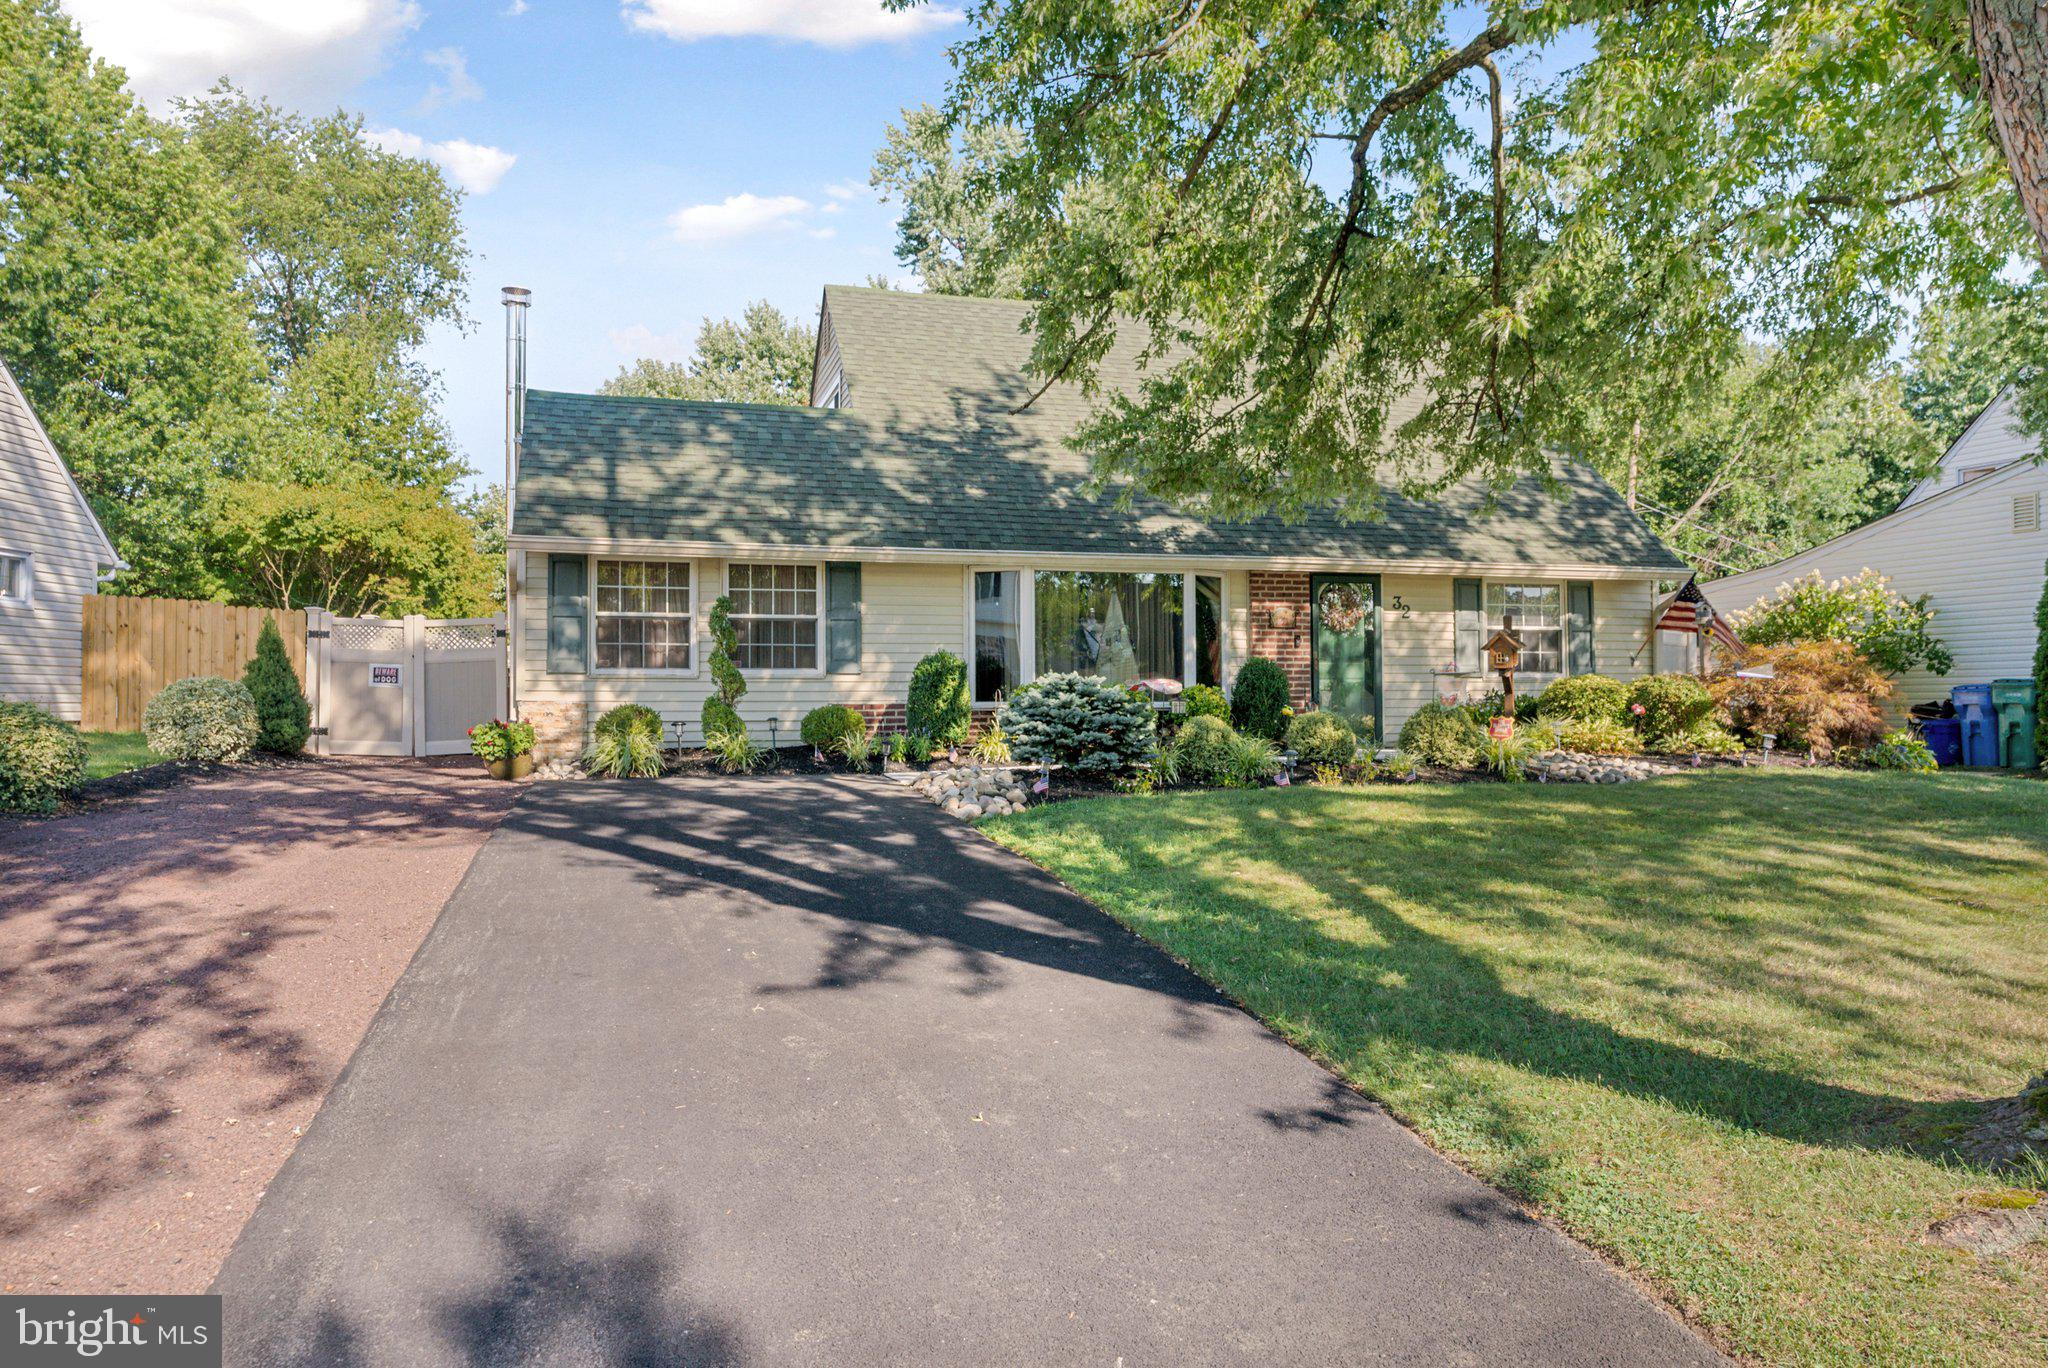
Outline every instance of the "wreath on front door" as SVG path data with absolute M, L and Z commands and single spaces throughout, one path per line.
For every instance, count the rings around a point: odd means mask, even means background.
M 1318 605 L 1321 624 L 1326 630 L 1340 635 L 1352 633 L 1364 622 L 1368 609 L 1367 599 L 1358 586 L 1349 584 L 1325 585 L 1321 591 Z

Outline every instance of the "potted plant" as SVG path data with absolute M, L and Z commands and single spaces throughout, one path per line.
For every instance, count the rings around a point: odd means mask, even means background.
M 509 723 L 495 719 L 469 728 L 472 753 L 485 760 L 491 775 L 498 779 L 524 779 L 532 773 L 535 730 L 530 723 L 519 721 Z

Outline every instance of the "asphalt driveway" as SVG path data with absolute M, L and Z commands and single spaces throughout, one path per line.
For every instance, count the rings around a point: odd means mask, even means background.
M 1454 1168 L 1168 959 L 1038 871 L 882 780 L 681 781 L 534 786 L 478 857 L 222 1270 L 229 1362 L 265 1364 L 1075 1362 L 1689 1363 L 1714 1361 L 1698 1340 L 1602 1263 Z

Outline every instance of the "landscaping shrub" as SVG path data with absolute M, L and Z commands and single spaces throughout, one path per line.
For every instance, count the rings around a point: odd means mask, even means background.
M 975 739 L 971 748 L 972 757 L 982 763 L 992 765 L 1008 765 L 1014 760 L 1009 736 L 1003 725 L 1001 715 L 989 719 L 983 730 Z
M 741 773 L 748 772 L 759 766 L 767 757 L 767 750 L 752 741 L 745 731 L 713 733 L 707 740 L 706 748 L 719 768 L 726 773 Z
M 1237 735 L 1225 720 L 1209 715 L 1189 718 L 1176 735 L 1166 757 L 1167 764 L 1162 767 L 1162 776 L 1170 782 L 1211 783 L 1220 781 L 1227 775 L 1232 743 Z
M 1102 778 L 1128 774 L 1153 757 L 1157 747 L 1152 706 L 1121 687 L 1098 677 L 1075 674 L 1054 674 L 1040 678 L 1037 687 L 1008 701 L 1000 718 L 1015 758 L 1030 763 L 1059 764 L 1076 772 Z
M 1844 642 L 1822 641 L 1753 648 L 1743 665 L 1774 667 L 1776 678 L 1737 678 L 1733 669 L 1722 670 L 1712 681 L 1713 697 L 1728 711 L 1738 729 L 1751 736 L 1775 734 L 1782 749 L 1806 748 L 1825 761 L 1839 748 L 1868 746 L 1887 732 L 1880 704 L 1892 693 L 1892 683 L 1855 648 Z
M 1731 755 L 1740 753 L 1745 749 L 1740 738 L 1718 719 L 1711 717 L 1691 727 L 1661 739 L 1651 748 L 1655 753 L 1669 755 Z
M 915 667 L 909 685 L 906 716 L 909 731 L 927 736 L 935 746 L 957 745 L 967 739 L 970 727 L 971 705 L 966 666 L 959 656 L 944 650 L 926 655 Z
M 265 616 L 260 632 L 255 654 L 247 666 L 242 680 L 256 706 L 259 732 L 257 748 L 280 755 L 296 755 L 302 752 L 310 735 L 310 708 L 273 617 Z
M 1614 716 L 1567 721 L 1562 734 L 1562 748 L 1567 751 L 1601 755 L 1635 755 L 1641 752 L 1640 740 L 1632 728 Z M 1539 723 L 1539 740 L 1549 729 L 1547 724 Z
M 1267 737 L 1238 733 L 1233 735 L 1228 747 L 1224 783 L 1233 787 L 1254 787 L 1269 779 L 1278 772 L 1282 764 L 1279 746 Z
M 1628 688 L 1625 705 L 1626 715 L 1635 729 L 1648 745 L 1653 746 L 1708 720 L 1715 711 L 1716 700 L 1705 683 L 1694 676 L 1682 674 L 1650 675 L 1633 682 Z
M 1939 767 L 1930 749 L 1920 737 L 1908 729 L 1899 729 L 1888 733 L 1873 745 L 1857 753 L 1856 760 L 1875 768 L 1920 772 L 1934 772 Z
M 844 734 L 837 739 L 833 749 L 852 769 L 863 772 L 871 769 L 874 758 L 883 748 L 882 738 L 878 734 L 863 730 Z
M 1418 763 L 1439 767 L 1468 768 L 1477 764 L 1485 737 L 1482 729 L 1464 709 L 1432 701 L 1416 711 L 1404 724 L 1399 735 L 1398 748 Z
M 2034 675 L 2037 686 L 2037 718 L 2036 749 L 2044 768 L 2048 768 L 2048 578 L 2044 578 L 2044 588 L 2036 610 L 2037 643 L 2034 661 Z
M 592 740 L 585 757 L 585 766 L 590 772 L 615 777 L 656 777 L 662 770 L 661 746 L 662 722 L 657 711 L 643 705 L 629 703 L 614 707 L 601 716 L 593 728 Z
M 806 744 L 827 752 L 835 750 L 838 741 L 844 736 L 858 732 L 864 734 L 867 730 L 866 720 L 858 710 L 844 704 L 829 704 L 813 709 L 803 717 L 800 728 L 801 740 Z
M 523 721 L 506 722 L 495 719 L 472 726 L 468 731 L 472 753 L 489 763 L 532 752 L 536 743 L 536 733 L 531 723 Z
M 708 745 L 712 737 L 723 735 L 746 736 L 746 726 L 735 705 L 746 692 L 746 684 L 733 659 L 738 646 L 737 632 L 730 620 L 732 601 L 729 595 L 722 595 L 713 602 L 709 618 L 709 631 L 713 646 L 708 667 L 716 691 L 704 701 L 701 712 L 701 725 Z
M 25 703 L 0 702 L 0 812 L 45 812 L 53 809 L 58 801 L 83 783 L 86 773 L 87 746 L 75 728 L 39 708 Z
M 1356 734 L 1343 716 L 1323 710 L 1299 715 L 1292 719 L 1286 732 L 1286 743 L 1304 765 L 1340 768 L 1350 763 L 1357 753 L 1358 743 Z
M 1196 684 L 1188 687 L 1181 695 L 1186 717 L 1208 716 L 1228 721 L 1231 715 L 1230 702 L 1221 690 L 1212 686 Z
M 1537 696 L 1536 713 L 1538 718 L 1557 718 L 1588 722 L 1601 721 L 1623 722 L 1627 711 L 1629 686 L 1622 681 L 1600 674 L 1584 674 L 1559 678 Z
M 1284 735 L 1287 724 L 1291 693 L 1287 675 L 1278 664 L 1266 658 L 1254 656 L 1246 660 L 1238 670 L 1230 697 L 1230 719 L 1237 731 L 1277 741 Z
M 1526 736 L 1517 735 L 1504 739 L 1485 738 L 1481 743 L 1480 764 L 1504 782 L 1521 782 L 1526 779 L 1525 766 L 1528 759 L 1538 751 L 1538 745 Z
M 260 732 L 255 702 L 244 684 L 210 675 L 177 680 L 154 696 L 145 707 L 142 720 L 145 745 L 166 759 L 229 762 L 243 760 L 256 745 Z
M 1930 630 L 1934 614 L 1927 595 L 1910 601 L 1889 588 L 1889 580 L 1867 568 L 1857 575 L 1824 583 L 1819 572 L 1778 587 L 1774 595 L 1733 618 L 1733 624 L 1747 646 L 1771 646 L 1820 641 L 1844 642 L 1854 647 L 1878 671 L 1890 677 L 1923 665 L 1931 674 L 1944 675 L 1953 667 L 1952 654 Z

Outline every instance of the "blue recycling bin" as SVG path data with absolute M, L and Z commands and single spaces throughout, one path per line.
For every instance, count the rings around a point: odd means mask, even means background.
M 1946 768 L 1958 767 L 1962 762 L 1962 729 L 1960 721 L 1954 718 L 1931 718 L 1921 720 L 1919 724 L 1922 737 L 1939 766 Z
M 1975 767 L 1998 767 L 2002 762 L 1998 722 L 1993 706 L 1991 685 L 1955 685 L 1951 694 L 1961 732 L 1962 765 Z

